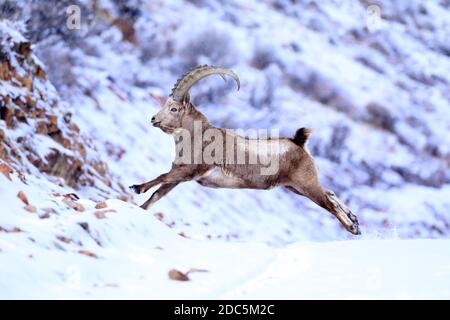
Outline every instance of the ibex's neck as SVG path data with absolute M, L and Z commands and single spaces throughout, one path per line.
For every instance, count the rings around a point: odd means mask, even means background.
M 207 130 L 207 129 L 214 128 L 214 127 L 208 120 L 205 115 L 204 115 L 199 111 L 197 109 L 193 108 L 187 117 L 183 121 L 183 128 L 188 130 L 188 131 L 192 132 L 195 130 L 200 130 L 203 132 Z

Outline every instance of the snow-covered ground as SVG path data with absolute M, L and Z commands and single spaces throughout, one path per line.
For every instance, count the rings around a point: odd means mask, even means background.
M 97 298 L 158 299 L 347 299 L 450 299 L 450 240 L 367 240 L 320 243 L 304 242 L 276 248 L 257 242 L 225 242 L 217 240 L 198 240 L 185 238 L 137 206 L 118 200 L 108 200 L 104 209 L 95 209 L 96 202 L 82 199 L 73 202 L 83 205 L 84 211 L 73 210 L 60 196 L 54 195 L 47 207 L 58 209 L 58 214 L 43 219 L 38 216 L 43 212 L 31 213 L 26 211 L 21 200 L 12 195 L 19 191 L 5 176 L 0 176 L 1 183 L 11 185 L 10 191 L 1 193 L 2 209 L 15 214 L 1 215 L 0 248 L 0 298 L 61 299 Z M 168 273 L 172 268 L 184 273 L 193 270 L 188 275 L 190 281 L 177 281 L 169 278 Z M 25 186 L 21 189 L 26 194 L 34 194 Z M 28 199 L 31 204 L 38 199 L 34 196 Z M 14 230 L 20 224 L 20 230 Z

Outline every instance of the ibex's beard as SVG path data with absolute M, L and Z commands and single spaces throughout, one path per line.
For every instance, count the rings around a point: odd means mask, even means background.
M 171 134 L 172 133 L 176 130 L 175 129 L 167 126 L 162 125 L 158 123 L 159 124 L 154 124 L 154 127 L 156 127 L 160 129 L 165 133 Z

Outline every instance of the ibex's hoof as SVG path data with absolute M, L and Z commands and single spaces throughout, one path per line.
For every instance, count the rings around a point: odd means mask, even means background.
M 361 232 L 358 224 L 356 223 L 354 224 L 353 224 L 349 231 L 353 234 L 356 235 L 361 235 Z
M 354 219 L 354 221 L 352 218 L 353 224 L 350 228 L 349 230 L 352 234 L 357 235 L 361 235 L 361 233 L 358 221 L 357 222 L 356 216 L 353 215 Z
M 133 185 L 129 187 L 134 193 L 139 194 L 141 193 L 141 189 L 139 185 Z
M 348 231 L 355 235 L 361 235 L 361 232 L 359 227 L 359 223 L 357 217 L 352 212 L 348 212 L 347 215 L 349 219 L 353 222 L 352 226 L 348 229 Z

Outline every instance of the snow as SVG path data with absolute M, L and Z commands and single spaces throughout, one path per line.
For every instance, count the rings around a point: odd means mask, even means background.
M 339 241 L 324 243 L 303 242 L 277 248 L 258 242 L 226 242 L 215 240 L 196 240 L 183 237 L 147 212 L 134 205 L 118 200 L 108 200 L 104 219 L 96 218 L 95 202 L 84 199 L 77 200 L 86 208 L 84 212 L 74 211 L 64 204 L 60 196 L 45 196 L 54 199 L 40 204 L 59 211 L 46 220 L 24 210 L 20 200 L 13 195 L 19 190 L 15 175 L 12 182 L 0 175 L 1 185 L 9 187 L 1 191 L 2 210 L 0 226 L 8 230 L 19 225 L 23 232 L 15 233 L 0 232 L 0 298 L 15 299 L 21 298 L 34 299 L 109 299 L 315 299 L 444 299 L 450 297 L 450 269 L 449 240 L 377 240 Z M 169 279 L 168 272 L 173 268 L 185 272 L 193 268 L 207 271 L 189 273 L 190 281 L 182 282 Z M 30 203 L 37 203 L 44 192 L 35 190 L 29 185 L 20 185 L 21 189 L 28 195 Z M 97 258 L 80 255 L 79 250 L 87 250 L 95 254 Z M 61 241 L 62 237 L 70 239 L 70 243 Z M 87 223 L 89 232 L 80 226 Z
M 62 179 L 42 174 L 23 153 L 29 146 L 43 159 L 54 148 L 67 155 L 79 156 L 46 135 L 34 134 L 34 119 L 10 129 L 0 119 L 0 129 L 22 155 L 23 163 L 13 165 L 25 175 L 25 184 L 14 174 L 11 182 L 0 172 L 0 226 L 7 231 L 0 231 L 0 298 L 317 298 L 449 298 L 450 184 L 449 157 L 450 126 L 449 107 L 450 61 L 448 54 L 450 11 L 438 2 L 401 1 L 397 2 L 381 1 L 383 24 L 377 32 L 365 31 L 366 7 L 360 3 L 307 1 L 307 6 L 280 1 L 233 0 L 227 1 L 148 1 L 134 25 L 137 38 L 135 45 L 122 40 L 120 29 L 100 26 L 76 47 L 63 42 L 38 44 L 30 60 L 44 67 L 50 81 L 33 79 L 33 85 L 48 102 L 39 98 L 38 107 L 55 111 L 64 130 L 63 113 L 72 112 L 72 122 L 81 129 L 78 138 L 86 147 L 86 162 L 97 160 L 108 164 L 108 182 L 94 175 L 93 183 L 71 188 Z M 144 202 L 155 189 L 136 197 L 127 192 L 127 186 L 149 180 L 170 169 L 174 154 L 173 139 L 150 125 L 149 120 L 160 108 L 156 97 L 166 98 L 175 80 L 188 68 L 205 62 L 232 68 L 241 78 L 242 89 L 236 93 L 234 83 L 211 77 L 192 88 L 191 98 L 215 125 L 233 129 L 274 129 L 289 137 L 301 126 L 316 129 L 307 144 L 316 161 L 323 186 L 334 190 L 360 219 L 363 236 L 356 238 L 346 232 L 331 215 L 306 199 L 279 188 L 268 191 L 206 189 L 194 182 L 181 184 L 146 212 L 135 206 Z M 2 48 L 21 76 L 27 72 L 7 49 L 10 42 L 26 41 L 20 25 L 0 20 Z M 0 80 L 0 95 L 23 98 L 30 92 L 7 81 Z M 186 273 L 191 267 L 209 270 L 190 274 L 191 281 L 184 283 L 168 279 L 167 272 L 174 267 Z M 76 193 L 86 210 L 78 213 L 63 202 L 65 194 Z M 37 213 L 27 212 L 16 194 L 23 190 Z M 97 219 L 95 204 L 106 200 L 106 219 Z M 99 4 L 114 16 L 118 12 L 115 2 L 104 0 Z M 96 253 L 97 259 L 80 254 L 79 249 Z M 24 232 L 8 232 L 17 226 Z M 80 224 L 89 224 L 89 234 Z M 126 196 L 128 203 L 115 199 Z M 374 112 L 370 104 L 380 106 Z
M 282 249 L 278 249 L 275 258 L 265 270 L 234 290 L 225 294 L 224 298 L 235 299 L 273 299 L 273 293 L 277 292 L 277 299 L 448 299 L 450 295 L 450 260 L 448 254 L 443 254 L 448 251 L 449 240 L 363 240 L 361 241 L 350 241 L 332 242 L 324 244 L 310 243 L 294 244 Z
M 8 41 L 19 43 L 17 42 L 23 42 L 27 41 L 25 37 L 21 34 L 23 30 L 20 30 L 22 26 L 20 24 L 12 22 L 8 20 L 2 20 L 4 19 L 0 20 L 0 28 L 2 32 L 6 37 Z

